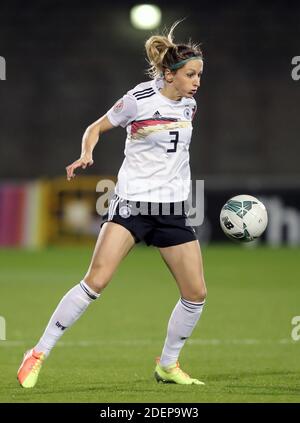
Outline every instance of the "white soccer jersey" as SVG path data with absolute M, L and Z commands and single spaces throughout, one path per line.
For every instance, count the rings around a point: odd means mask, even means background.
M 142 83 L 129 91 L 107 112 L 107 117 L 114 126 L 127 127 L 127 138 L 124 152 L 125 158 L 119 171 L 117 184 L 115 192 L 122 198 L 133 201 L 166 202 L 184 201 L 188 198 L 190 183 L 189 148 L 192 132 L 192 120 L 196 110 L 196 103 L 194 98 L 183 98 L 179 101 L 171 100 L 161 94 L 159 90 L 163 87 L 163 80 L 161 78 Z

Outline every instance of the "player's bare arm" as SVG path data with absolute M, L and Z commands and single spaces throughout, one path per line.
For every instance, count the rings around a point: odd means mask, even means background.
M 82 140 L 82 148 L 80 158 L 72 163 L 66 167 L 67 177 L 69 181 L 75 177 L 75 170 L 78 168 L 86 169 L 87 166 L 93 166 L 93 151 L 98 141 L 100 136 L 105 132 L 113 128 L 114 127 L 110 122 L 106 115 L 104 115 L 96 121 L 89 125 L 85 131 Z

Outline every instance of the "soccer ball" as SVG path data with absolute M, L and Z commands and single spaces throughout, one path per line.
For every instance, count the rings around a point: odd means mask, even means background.
M 223 231 L 229 238 L 245 242 L 249 242 L 259 237 L 265 231 L 268 221 L 268 217 L 266 209 L 262 202 L 250 195 L 238 195 L 228 200 L 221 210 L 220 217 L 220 224 Z

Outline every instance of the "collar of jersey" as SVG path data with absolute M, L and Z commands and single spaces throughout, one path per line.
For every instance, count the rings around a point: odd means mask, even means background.
M 160 96 L 160 98 L 164 100 L 166 103 L 174 105 L 181 105 L 184 99 L 184 97 L 182 97 L 180 101 L 174 100 L 172 100 L 168 98 L 162 94 L 160 92 L 157 85 L 162 78 L 157 78 L 152 81 L 152 87 L 156 93 Z

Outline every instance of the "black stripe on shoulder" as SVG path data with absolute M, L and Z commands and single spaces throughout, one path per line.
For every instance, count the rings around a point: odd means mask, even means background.
M 153 91 L 137 96 L 134 97 L 137 99 L 137 100 L 146 96 L 151 95 L 156 93 Z
M 157 93 L 153 92 L 151 93 L 146 94 L 148 95 L 139 96 L 141 97 L 136 97 L 137 99 L 138 100 L 150 97 L 156 94 Z
M 137 91 L 133 93 L 134 96 L 140 94 L 145 93 L 154 89 L 151 87 L 146 89 L 138 91 Z
M 142 97 L 146 95 L 154 93 L 154 90 L 153 90 L 140 94 L 136 95 L 135 98 L 138 99 L 141 97 Z

